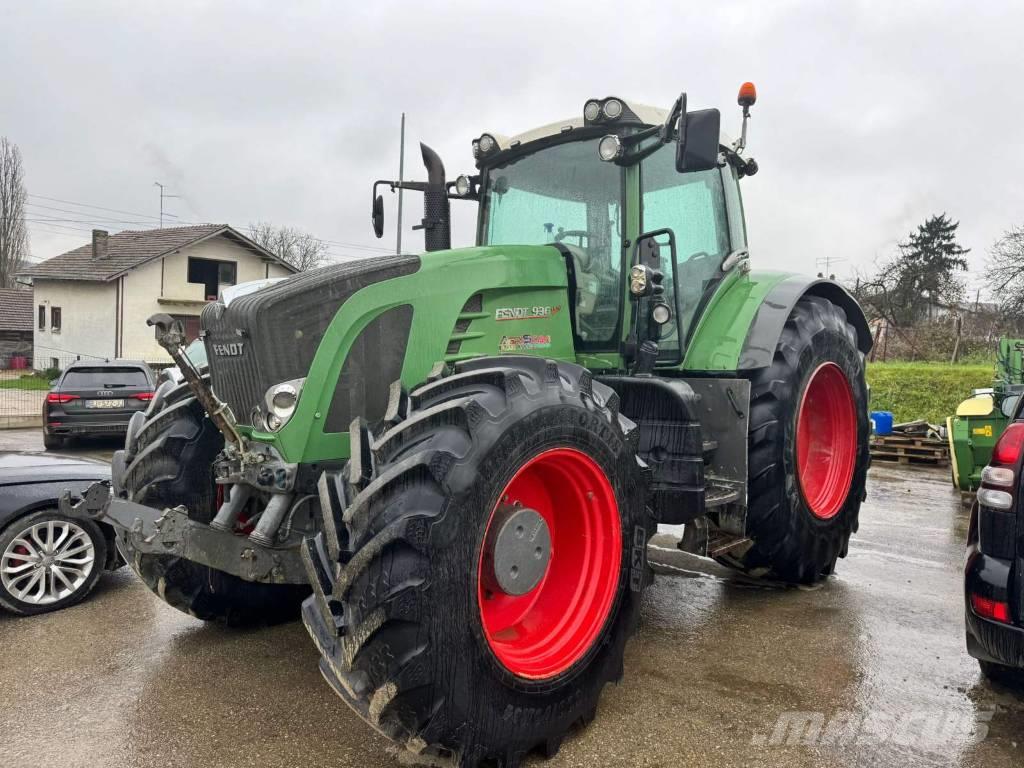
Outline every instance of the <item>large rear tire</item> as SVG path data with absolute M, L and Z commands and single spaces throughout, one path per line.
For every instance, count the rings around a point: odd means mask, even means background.
M 315 590 L 302 612 L 322 655 L 321 670 L 336 692 L 373 727 L 423 758 L 467 767 L 487 762 L 514 767 L 533 748 L 553 755 L 570 726 L 592 719 L 604 684 L 621 678 L 625 642 L 636 626 L 642 590 L 650 582 L 645 543 L 655 528 L 645 505 L 645 474 L 636 457 L 635 426 L 618 413 L 618 397 L 578 366 L 535 358 L 506 357 L 461 364 L 455 374 L 414 389 L 408 410 L 394 397 L 390 426 L 372 445 L 363 429 L 352 430 L 352 460 L 343 472 L 322 479 L 323 533 L 308 541 L 304 554 Z
M 176 386 L 169 382 L 162 385 L 154 402 L 143 418 L 130 425 L 125 449 L 115 453 L 113 461 L 113 483 L 115 493 L 138 503 L 157 508 L 185 505 L 192 519 L 208 523 L 216 513 L 216 493 L 211 466 L 224 445 L 223 437 L 184 384 Z M 145 554 L 138 551 L 119 532 L 116 544 L 126 560 L 151 590 L 172 607 L 203 620 L 241 626 L 278 623 L 297 617 L 301 602 L 309 593 L 308 588 L 294 585 L 275 585 L 249 582 L 232 575 L 179 557 Z
M 740 560 L 724 559 L 723 563 L 791 583 L 813 583 L 833 573 L 837 559 L 846 556 L 850 535 L 857 530 L 860 505 L 865 497 L 865 479 L 870 460 L 864 356 L 858 350 L 856 332 L 842 308 L 819 296 L 805 296 L 796 304 L 785 325 L 770 367 L 758 370 L 752 375 L 749 432 L 748 534 L 755 543 Z

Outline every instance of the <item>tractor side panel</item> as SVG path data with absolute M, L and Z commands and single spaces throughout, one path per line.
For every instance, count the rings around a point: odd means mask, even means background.
M 390 383 L 398 377 L 409 388 L 423 382 L 437 363 L 502 354 L 531 354 L 569 361 L 575 360 L 564 259 L 555 248 L 543 246 L 493 246 L 423 253 L 417 272 L 381 281 L 359 290 L 344 302 L 324 331 L 304 383 L 294 417 L 276 434 L 254 433 L 254 439 L 274 443 L 286 461 L 306 463 L 343 460 L 349 457 L 348 430 L 352 418 L 372 420 L 381 416 Z

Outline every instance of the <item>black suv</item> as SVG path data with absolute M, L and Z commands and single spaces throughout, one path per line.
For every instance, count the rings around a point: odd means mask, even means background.
M 54 380 L 43 404 L 43 432 L 45 449 L 51 450 L 61 448 L 69 437 L 99 436 L 125 434 L 128 423 L 134 413 L 145 410 L 154 394 L 155 380 L 151 369 L 141 361 L 115 360 L 110 362 L 82 361 L 68 366 L 58 379 Z
M 1024 420 L 1019 403 L 1014 417 L 995 445 L 990 463 L 984 470 L 970 522 L 965 577 L 966 623 L 968 653 L 978 660 L 984 674 L 991 678 L 1021 682 L 1024 665 L 1024 508 L 1024 477 Z

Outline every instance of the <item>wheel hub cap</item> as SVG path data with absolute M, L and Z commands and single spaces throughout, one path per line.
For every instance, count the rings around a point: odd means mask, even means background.
M 496 511 L 489 530 L 491 540 L 489 544 L 495 581 L 505 594 L 519 596 L 531 592 L 541 581 L 547 569 L 551 553 L 551 543 L 548 525 L 538 511 L 526 507 L 511 505 L 501 505 Z

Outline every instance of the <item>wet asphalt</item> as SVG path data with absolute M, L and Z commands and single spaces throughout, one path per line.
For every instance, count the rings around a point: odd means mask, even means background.
M 987 683 L 964 650 L 961 572 L 968 513 L 949 486 L 948 471 L 875 464 L 859 530 L 835 577 L 815 589 L 790 589 L 750 582 L 716 565 L 677 552 L 670 531 L 655 537 L 650 553 L 659 576 L 646 594 L 641 627 L 627 648 L 625 681 L 606 690 L 595 723 L 568 739 L 555 759 L 530 758 L 536 766 L 892 766 L 1024 766 L 1024 692 Z M 401 765 L 396 752 L 337 699 L 317 672 L 317 655 L 300 623 L 244 633 L 207 625 L 165 606 L 124 569 L 105 576 L 87 602 L 59 613 L 25 619 L 0 614 L 0 766 L 331 766 L 336 768 Z M 0 450 L 42 450 L 37 430 L 0 431 Z M 826 725 L 823 730 L 778 729 L 779 718 L 795 711 Z M 116 445 L 70 447 L 69 452 L 107 458 Z

